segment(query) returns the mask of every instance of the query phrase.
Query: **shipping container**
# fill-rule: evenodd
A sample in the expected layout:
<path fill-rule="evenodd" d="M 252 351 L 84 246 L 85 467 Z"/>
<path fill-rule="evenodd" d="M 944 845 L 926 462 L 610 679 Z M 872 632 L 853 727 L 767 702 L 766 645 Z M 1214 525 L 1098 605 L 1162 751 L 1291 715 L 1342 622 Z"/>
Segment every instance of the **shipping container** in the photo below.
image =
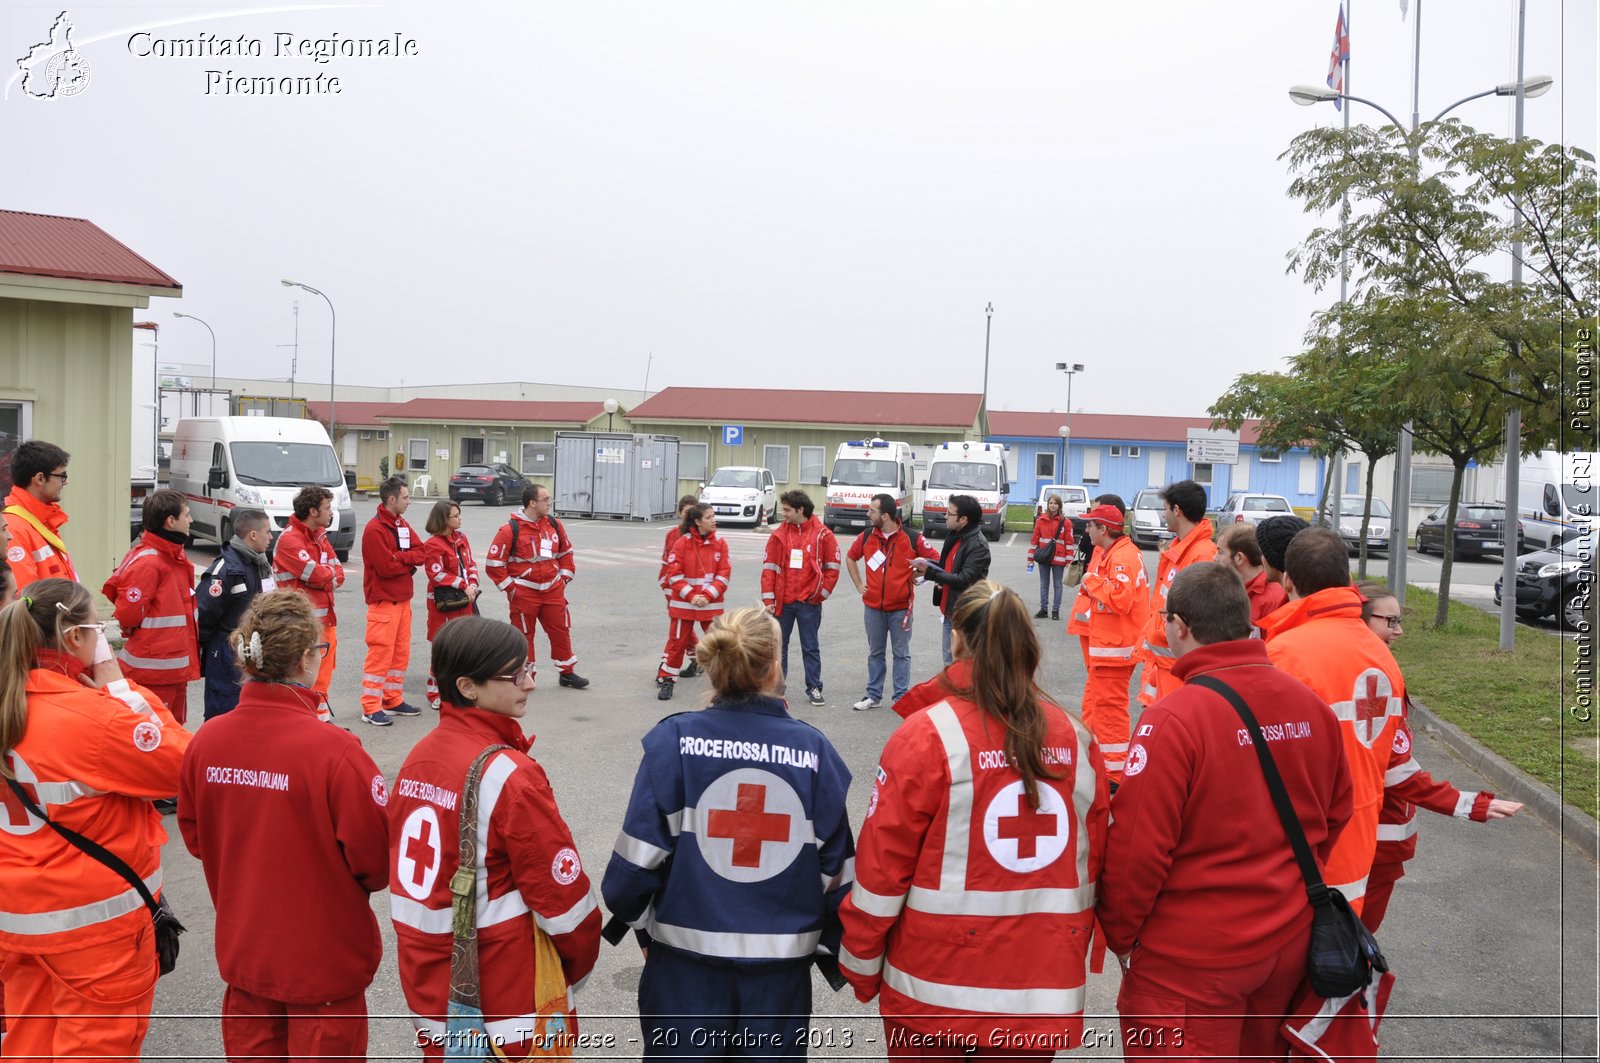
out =
<path fill-rule="evenodd" d="M 678 440 L 677 436 L 588 432 L 557 432 L 553 496 L 553 508 L 558 516 L 615 519 L 654 520 L 675 517 L 678 470 Z"/>

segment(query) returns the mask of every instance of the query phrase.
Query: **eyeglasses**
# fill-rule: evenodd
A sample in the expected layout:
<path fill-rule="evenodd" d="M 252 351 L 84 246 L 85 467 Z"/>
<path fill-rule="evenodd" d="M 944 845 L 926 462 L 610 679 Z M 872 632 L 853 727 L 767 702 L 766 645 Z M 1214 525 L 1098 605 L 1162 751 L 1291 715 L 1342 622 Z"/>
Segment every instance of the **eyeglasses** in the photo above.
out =
<path fill-rule="evenodd" d="M 503 681 L 519 684 L 534 677 L 536 670 L 536 664 L 530 660 L 514 672 L 510 674 L 490 675 L 487 679 Z"/>
<path fill-rule="evenodd" d="M 68 482 L 69 477 L 68 473 L 64 472 L 56 473 L 57 472 L 43 473 L 47 479 L 52 478 L 59 478 L 64 483 Z"/>
<path fill-rule="evenodd" d="M 331 643 L 327 642 L 321 642 L 316 644 L 312 647 L 313 651 L 317 653 L 321 656 L 325 656 L 331 648 Z"/>
<path fill-rule="evenodd" d="M 1186 619 L 1176 612 L 1168 610 L 1160 610 L 1159 613 L 1165 622 L 1170 622 L 1173 620 L 1178 620 L 1187 623 Z"/>
<path fill-rule="evenodd" d="M 1401 615 L 1384 615 L 1375 613 L 1370 615 L 1370 619 L 1383 621 L 1391 630 L 1396 630 L 1402 628 L 1403 618 Z"/>
<path fill-rule="evenodd" d="M 94 623 L 84 623 L 72 625 L 65 630 L 86 629 L 94 630 L 97 634 L 103 634 L 107 626 L 107 622 L 98 622 Z"/>

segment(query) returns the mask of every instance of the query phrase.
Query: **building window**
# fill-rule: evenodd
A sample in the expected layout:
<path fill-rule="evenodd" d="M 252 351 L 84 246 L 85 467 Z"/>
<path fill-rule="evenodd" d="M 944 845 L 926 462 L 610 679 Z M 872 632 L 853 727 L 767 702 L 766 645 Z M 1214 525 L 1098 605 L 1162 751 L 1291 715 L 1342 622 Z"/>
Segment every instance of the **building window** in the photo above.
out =
<path fill-rule="evenodd" d="M 389 435 L 388 430 L 376 430 L 376 440 L 387 440 Z"/>
<path fill-rule="evenodd" d="M 1413 505 L 1448 503 L 1453 470 L 1449 468 L 1433 467 L 1413 467 L 1411 501 Z"/>
<path fill-rule="evenodd" d="M 32 401 L 5 401 L 0 403 L 0 460 L 0 491 L 9 492 L 11 488 L 10 470 L 11 466 L 10 456 L 21 443 L 31 438 Z"/>
<path fill-rule="evenodd" d="M 679 466 L 678 477 L 684 480 L 702 481 L 707 478 L 708 444 L 702 443 L 686 443 L 680 442 L 678 458 Z"/>
<path fill-rule="evenodd" d="M 523 476 L 553 476 L 555 461 L 555 444 L 550 442 L 521 442 L 520 469 Z"/>
<path fill-rule="evenodd" d="M 1138 446 L 1128 446 L 1128 456 L 1131 458 L 1139 458 L 1141 455 L 1141 448 Z"/>
<path fill-rule="evenodd" d="M 1202 463 L 1194 463 L 1193 479 L 1200 484 L 1210 485 L 1213 481 L 1213 467 L 1212 463 Z"/>
<path fill-rule="evenodd" d="M 763 466 L 771 471 L 777 484 L 785 484 L 791 482 L 789 473 L 790 459 L 790 447 L 786 445 L 776 445 L 768 444 L 763 447 Z"/>
<path fill-rule="evenodd" d="M 1263 463 L 1281 463 L 1283 459 L 1282 451 L 1270 448 L 1261 448 L 1259 452 L 1259 461 Z"/>
<path fill-rule="evenodd" d="M 1110 445 L 1108 449 L 1110 457 L 1122 457 L 1122 449 L 1121 445 Z"/>
<path fill-rule="evenodd" d="M 824 475 L 826 448 L 818 446 L 799 446 L 799 483 L 805 485 L 811 484 L 820 485 Z"/>
<path fill-rule="evenodd" d="M 429 453 L 429 440 L 425 438 L 419 439 L 413 438 L 407 440 L 407 468 L 411 470 L 424 470 L 428 469 Z"/>
<path fill-rule="evenodd" d="M 1053 481 L 1055 477 L 1056 455 L 1054 451 L 1038 451 L 1036 455 L 1036 478 Z"/>

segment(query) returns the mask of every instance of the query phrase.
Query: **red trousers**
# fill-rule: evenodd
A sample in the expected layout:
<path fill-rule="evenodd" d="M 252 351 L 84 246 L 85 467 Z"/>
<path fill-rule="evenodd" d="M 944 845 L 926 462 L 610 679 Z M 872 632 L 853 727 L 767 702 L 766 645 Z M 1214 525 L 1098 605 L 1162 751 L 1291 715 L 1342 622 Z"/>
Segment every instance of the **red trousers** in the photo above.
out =
<path fill-rule="evenodd" d="M 1289 1045 L 1278 1030 L 1290 1010 L 1304 976 L 1310 932 L 1309 927 L 1288 937 L 1277 952 L 1255 963 L 1230 968 L 1205 968 L 1162 956 L 1142 946 L 1136 948 L 1121 984 L 1117 1003 L 1123 1035 L 1124 1060 L 1196 1058 L 1218 1059 L 1285 1058 Z"/>
<path fill-rule="evenodd" d="M 479 615 L 475 605 L 445 613 L 438 610 L 430 597 L 427 607 L 427 639 L 431 644 L 438 632 L 446 623 L 459 617 Z M 436 679 L 432 671 L 430 662 L 427 684 L 426 696 L 431 707 L 438 710 L 440 703 Z"/>
<path fill-rule="evenodd" d="M 187 697 L 187 683 L 176 684 L 143 684 L 161 700 L 180 724 L 186 723 Z"/>
<path fill-rule="evenodd" d="M 289 1004 L 254 995 L 231 985 L 225 988 L 221 1025 L 224 1050 L 230 1063 L 282 1063 L 286 1060 L 367 1059 L 368 1027 L 365 993 L 321 1004 Z"/>
<path fill-rule="evenodd" d="M 549 642 L 552 662 L 563 674 L 575 670 L 576 658 L 570 641 L 570 613 L 564 596 L 536 603 L 523 604 L 513 601 L 510 608 L 510 622 L 525 634 L 528 645 L 528 661 L 536 663 L 535 631 L 542 626 Z"/>
<path fill-rule="evenodd" d="M 1024 1063 L 1028 1061 L 1047 1061 L 1054 1058 L 1055 1052 L 1050 1050 L 1038 1051 L 990 1047 L 980 1038 L 979 1043 L 970 1046 L 963 1041 L 939 1039 L 931 1033 L 919 1030 L 883 1016 L 885 1031 L 885 1053 L 888 1059 L 912 1061 L 916 1063 L 953 1063 L 992 1061 L 1006 1061 L 1010 1063 Z"/>
<path fill-rule="evenodd" d="M 411 602 L 370 602 L 367 607 L 367 624 L 365 636 L 367 651 L 363 667 L 361 705 L 363 715 L 371 715 L 383 709 L 392 708 L 402 701 L 404 679 L 409 664 L 412 614 Z"/>
<path fill-rule="evenodd" d="M 98 1057 L 101 1063 L 138 1062 L 149 1022 L 158 974 L 155 953 L 153 928 L 147 918 L 133 935 L 79 950 L 38 955 L 0 951 L 0 982 L 8 1017 L 2 1054 L 8 1059 Z"/>
<path fill-rule="evenodd" d="M 1369 931 L 1376 933 L 1384 918 L 1396 883 L 1404 874 L 1404 865 L 1400 862 L 1374 863 L 1368 878 L 1362 905 L 1359 913 L 1362 921 Z"/>
<path fill-rule="evenodd" d="M 703 618 L 691 619 L 671 618 L 668 637 L 659 671 L 660 676 L 674 679 L 680 674 L 686 655 L 691 655 L 698 643 L 697 624 L 699 631 L 707 631 L 715 615 L 708 615 Z"/>
<path fill-rule="evenodd" d="M 1116 664 L 1095 663 L 1090 666 L 1082 700 L 1082 720 L 1095 736 L 1104 759 L 1109 781 L 1120 784 L 1127 755 L 1130 734 L 1129 685 L 1136 665 L 1120 662 Z"/>

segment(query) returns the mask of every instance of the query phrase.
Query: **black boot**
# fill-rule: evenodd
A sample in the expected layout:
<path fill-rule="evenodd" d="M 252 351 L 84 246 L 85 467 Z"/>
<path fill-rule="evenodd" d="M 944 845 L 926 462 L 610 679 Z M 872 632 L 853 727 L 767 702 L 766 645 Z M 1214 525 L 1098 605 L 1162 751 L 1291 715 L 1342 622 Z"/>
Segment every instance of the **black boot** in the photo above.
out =
<path fill-rule="evenodd" d="M 1051 613 L 1050 618 L 1057 621 L 1060 619 L 1059 610 L 1053 610 Z"/>
<path fill-rule="evenodd" d="M 1045 618 L 1048 614 L 1045 608 L 1041 607 L 1034 615 L 1034 618 Z"/>
<path fill-rule="evenodd" d="M 660 682 L 657 696 L 658 700 L 664 701 L 671 700 L 674 695 L 675 682 L 671 679 L 666 679 Z"/>

